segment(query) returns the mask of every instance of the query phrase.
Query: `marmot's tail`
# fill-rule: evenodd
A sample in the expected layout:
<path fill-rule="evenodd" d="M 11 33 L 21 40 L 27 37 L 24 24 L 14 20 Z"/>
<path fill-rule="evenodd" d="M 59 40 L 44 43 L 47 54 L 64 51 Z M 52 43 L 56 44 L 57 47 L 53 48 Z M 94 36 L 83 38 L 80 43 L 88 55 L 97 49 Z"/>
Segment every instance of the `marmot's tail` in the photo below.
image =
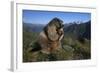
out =
<path fill-rule="evenodd" d="M 31 52 L 35 52 L 38 51 L 42 49 L 40 45 L 40 43 L 39 45 L 36 41 L 31 47 L 33 48 L 29 51 Z"/>

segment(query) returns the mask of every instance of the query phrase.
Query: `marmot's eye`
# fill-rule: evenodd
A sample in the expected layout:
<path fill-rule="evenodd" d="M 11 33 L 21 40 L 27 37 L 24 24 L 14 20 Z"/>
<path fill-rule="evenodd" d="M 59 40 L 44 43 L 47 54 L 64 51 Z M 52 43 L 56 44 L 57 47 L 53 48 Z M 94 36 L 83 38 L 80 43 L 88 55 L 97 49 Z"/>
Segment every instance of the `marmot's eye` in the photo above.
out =
<path fill-rule="evenodd" d="M 60 26 L 63 28 L 64 26 L 65 25 Z"/>
<path fill-rule="evenodd" d="M 57 28 L 60 29 L 64 27 L 64 25 L 61 25 L 61 26 Z"/>

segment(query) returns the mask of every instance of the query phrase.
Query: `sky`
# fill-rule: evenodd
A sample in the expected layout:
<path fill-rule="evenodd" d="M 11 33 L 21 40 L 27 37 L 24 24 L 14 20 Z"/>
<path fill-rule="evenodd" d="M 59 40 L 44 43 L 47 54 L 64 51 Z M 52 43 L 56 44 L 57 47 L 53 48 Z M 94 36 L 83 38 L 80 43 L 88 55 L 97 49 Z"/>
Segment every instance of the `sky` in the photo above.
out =
<path fill-rule="evenodd" d="M 23 22 L 27 23 L 38 24 L 44 24 L 44 25 L 49 23 L 52 19 L 56 17 L 62 20 L 64 22 L 62 23 L 66 23 L 79 22 L 77 21 L 82 22 L 86 22 L 90 20 L 91 20 L 91 13 L 84 13 L 80 12 L 82 13 L 78 12 L 65 12 L 51 11 L 43 11 L 29 10 L 23 10 Z"/>

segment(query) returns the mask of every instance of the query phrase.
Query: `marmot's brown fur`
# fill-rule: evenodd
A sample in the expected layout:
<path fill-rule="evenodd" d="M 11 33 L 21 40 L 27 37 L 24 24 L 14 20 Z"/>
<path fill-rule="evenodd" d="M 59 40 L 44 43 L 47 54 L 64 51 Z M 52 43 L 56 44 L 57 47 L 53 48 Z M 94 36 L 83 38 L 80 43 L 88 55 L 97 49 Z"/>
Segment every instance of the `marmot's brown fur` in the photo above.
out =
<path fill-rule="evenodd" d="M 52 20 L 45 26 L 43 31 L 41 32 L 40 33 L 37 39 L 37 43 L 41 46 L 41 52 L 48 54 L 55 50 L 59 50 L 57 49 L 61 48 L 61 41 L 64 35 L 63 26 L 62 22 L 63 24 L 62 20 L 58 19 L 59 18 L 55 18 Z"/>

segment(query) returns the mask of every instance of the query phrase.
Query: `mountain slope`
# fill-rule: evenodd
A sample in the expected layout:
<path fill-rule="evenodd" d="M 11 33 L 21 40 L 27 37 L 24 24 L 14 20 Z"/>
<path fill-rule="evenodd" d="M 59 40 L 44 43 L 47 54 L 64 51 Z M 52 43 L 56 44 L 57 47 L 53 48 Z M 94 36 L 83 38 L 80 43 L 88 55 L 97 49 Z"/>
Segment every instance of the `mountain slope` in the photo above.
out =
<path fill-rule="evenodd" d="M 23 22 L 23 29 L 24 31 L 33 32 L 38 32 L 42 31 L 42 30 L 44 26 L 45 25 L 40 24 L 36 24 L 26 23 Z"/>
<path fill-rule="evenodd" d="M 91 35 L 91 21 L 90 21 L 83 23 L 79 24 L 75 23 L 72 24 L 67 27 L 64 27 L 64 29 L 65 35 L 76 39 L 79 37 L 89 39 L 90 41 Z"/>

